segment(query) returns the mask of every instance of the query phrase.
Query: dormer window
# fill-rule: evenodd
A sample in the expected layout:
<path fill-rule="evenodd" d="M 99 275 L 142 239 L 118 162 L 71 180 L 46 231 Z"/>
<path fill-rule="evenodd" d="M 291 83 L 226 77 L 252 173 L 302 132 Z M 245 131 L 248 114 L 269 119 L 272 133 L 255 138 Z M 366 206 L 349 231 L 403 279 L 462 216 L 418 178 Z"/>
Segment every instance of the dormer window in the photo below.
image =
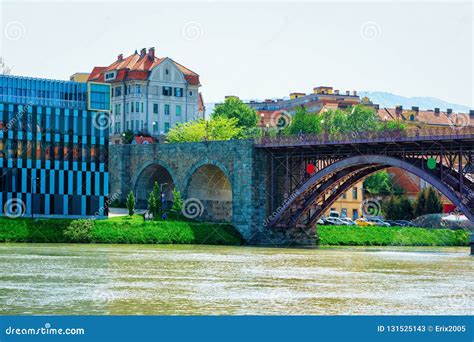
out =
<path fill-rule="evenodd" d="M 115 70 L 114 72 L 109 72 L 105 74 L 105 80 L 108 81 L 115 79 L 116 75 L 116 74 Z"/>
<path fill-rule="evenodd" d="M 169 69 L 166 68 L 165 70 L 165 74 L 168 75 L 169 75 Z"/>

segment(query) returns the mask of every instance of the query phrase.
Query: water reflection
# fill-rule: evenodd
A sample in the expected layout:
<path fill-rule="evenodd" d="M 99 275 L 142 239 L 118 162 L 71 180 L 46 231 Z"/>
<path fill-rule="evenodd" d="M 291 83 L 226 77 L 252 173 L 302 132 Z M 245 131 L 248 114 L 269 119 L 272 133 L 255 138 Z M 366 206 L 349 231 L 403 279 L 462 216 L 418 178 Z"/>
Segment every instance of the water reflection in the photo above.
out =
<path fill-rule="evenodd" d="M 467 248 L 347 248 L 295 249 L 238 247 L 197 246 L 107 245 L 1 244 L 0 249 L 2 274 L 0 278 L 0 309 L 3 314 L 112 314 L 125 315 L 264 314 L 473 314 L 474 300 L 473 258 L 469 256 Z"/>

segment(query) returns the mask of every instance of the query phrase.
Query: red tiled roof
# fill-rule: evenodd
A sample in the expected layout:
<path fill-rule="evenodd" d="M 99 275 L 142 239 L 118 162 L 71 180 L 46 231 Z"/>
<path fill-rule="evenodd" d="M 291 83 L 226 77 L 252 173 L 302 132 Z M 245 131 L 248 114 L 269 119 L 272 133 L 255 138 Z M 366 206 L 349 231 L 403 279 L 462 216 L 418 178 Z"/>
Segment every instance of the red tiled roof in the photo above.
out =
<path fill-rule="evenodd" d="M 385 121 L 388 120 L 395 120 L 400 119 L 401 122 L 410 123 L 410 122 L 414 123 L 444 126 L 450 126 L 456 124 L 456 120 L 459 121 L 463 119 L 456 114 L 451 114 L 449 115 L 445 112 L 440 111 L 439 113 L 435 113 L 434 111 L 430 110 L 419 110 L 418 112 L 411 110 L 403 109 L 401 113 L 398 116 L 395 108 L 380 108 L 377 112 L 380 119 Z M 414 117 L 414 121 L 410 121 L 410 117 L 413 113 Z M 469 117 L 469 113 L 461 115 Z M 474 126 L 474 121 L 469 124 Z"/>
<path fill-rule="evenodd" d="M 135 143 L 138 144 L 153 144 L 154 142 L 153 138 L 152 137 L 136 136 L 134 138 Z"/>
<path fill-rule="evenodd" d="M 203 100 L 202 93 L 199 92 L 198 97 L 198 110 L 200 111 L 204 111 L 205 109 L 204 101 Z"/>
<path fill-rule="evenodd" d="M 95 81 L 104 82 L 104 74 L 109 71 L 118 71 L 115 79 L 110 82 L 115 83 L 130 80 L 146 80 L 148 77 L 151 70 L 168 58 L 160 58 L 146 54 L 142 57 L 137 52 L 128 57 L 121 60 L 117 60 L 108 67 L 94 67 L 89 77 L 88 81 Z M 183 73 L 186 80 L 190 85 L 200 85 L 199 79 L 199 75 L 187 68 L 176 62 L 171 60 L 182 73 Z"/>

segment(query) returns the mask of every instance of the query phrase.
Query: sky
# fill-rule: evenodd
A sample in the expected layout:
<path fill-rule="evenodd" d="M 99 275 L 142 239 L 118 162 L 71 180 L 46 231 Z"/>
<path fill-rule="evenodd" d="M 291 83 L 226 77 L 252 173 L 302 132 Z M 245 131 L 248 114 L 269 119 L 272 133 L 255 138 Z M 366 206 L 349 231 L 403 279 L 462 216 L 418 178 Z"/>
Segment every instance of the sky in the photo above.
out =
<path fill-rule="evenodd" d="M 217 1 L 197 2 L 144 2 L 130 1 L 84 2 L 2 1 L 0 6 L 2 35 L 0 42 L 0 54 L 6 64 L 12 68 L 12 74 L 36 77 L 66 79 L 75 72 L 89 72 L 95 66 L 105 66 L 114 62 L 118 54 L 130 55 L 137 49 L 154 46 L 159 57 L 167 56 L 186 66 L 200 75 L 203 96 L 206 102 L 222 101 L 225 95 L 236 95 L 246 99 L 262 99 L 288 96 L 290 92 L 311 92 L 313 87 L 320 85 L 330 85 L 342 91 L 353 90 L 384 91 L 406 96 L 431 96 L 474 108 L 473 74 L 473 2 L 440 1 L 368 2 L 315 1 L 299 2 L 281 1 L 275 2 L 227 2 Z"/>

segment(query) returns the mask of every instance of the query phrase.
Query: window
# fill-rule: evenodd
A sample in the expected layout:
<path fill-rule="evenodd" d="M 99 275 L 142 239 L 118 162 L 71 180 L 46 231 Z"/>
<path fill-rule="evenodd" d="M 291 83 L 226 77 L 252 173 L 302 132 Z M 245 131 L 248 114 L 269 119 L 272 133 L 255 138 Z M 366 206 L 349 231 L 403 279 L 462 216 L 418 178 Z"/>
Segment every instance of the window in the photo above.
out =
<path fill-rule="evenodd" d="M 358 219 L 359 217 L 358 213 L 358 209 L 353 209 L 352 218 L 354 220 Z"/>
<path fill-rule="evenodd" d="M 106 73 L 105 76 L 105 80 L 111 80 L 115 79 L 115 72 L 108 72 L 110 73 Z"/>
<path fill-rule="evenodd" d="M 121 86 L 119 86 L 115 88 L 115 95 L 116 97 L 121 96 Z"/>
<path fill-rule="evenodd" d="M 164 109 L 164 113 L 165 115 L 169 115 L 170 113 L 170 106 L 169 104 L 165 104 Z"/>
<path fill-rule="evenodd" d="M 172 88 L 170 87 L 163 87 L 163 95 L 166 96 L 171 96 L 172 94 Z"/>
<path fill-rule="evenodd" d="M 117 115 L 121 114 L 121 104 L 116 104 L 115 107 L 115 115 Z"/>
<path fill-rule="evenodd" d="M 166 68 L 165 70 L 165 74 L 168 75 L 169 75 L 169 69 Z"/>
<path fill-rule="evenodd" d="M 155 120 L 153 123 L 153 132 L 157 132 L 158 130 L 158 124 Z"/>
<path fill-rule="evenodd" d="M 134 111 L 134 104 L 132 101 L 131 106 L 131 113 L 135 112 Z"/>
<path fill-rule="evenodd" d="M 135 85 L 135 93 L 137 94 L 141 94 L 141 86 L 139 85 Z"/>
<path fill-rule="evenodd" d="M 177 116 L 181 115 L 181 106 L 180 105 L 176 105 L 176 114 Z"/>
<path fill-rule="evenodd" d="M 144 105 L 142 101 L 141 106 L 141 111 L 143 114 L 144 110 Z"/>
<path fill-rule="evenodd" d="M 129 130 L 129 121 L 126 121 L 126 130 Z"/>
<path fill-rule="evenodd" d="M 125 113 L 128 114 L 129 112 L 129 103 L 126 103 L 125 108 Z"/>
<path fill-rule="evenodd" d="M 139 128 L 139 120 L 135 120 L 135 130 L 137 130 L 138 132 Z"/>
<path fill-rule="evenodd" d="M 135 121 L 131 120 L 131 131 L 134 131 L 134 122 Z"/>
<path fill-rule="evenodd" d="M 140 103 L 138 102 L 136 102 L 135 105 L 135 112 L 138 113 L 140 108 L 139 107 Z"/>
<path fill-rule="evenodd" d="M 154 114 L 158 114 L 158 105 L 156 102 L 153 106 L 153 112 Z"/>
<path fill-rule="evenodd" d="M 342 199 L 346 199 L 347 198 L 347 194 L 345 191 L 342 196 Z"/>
<path fill-rule="evenodd" d="M 415 119 L 415 118 L 413 114 L 411 114 L 410 117 L 410 121 L 414 121 Z"/>
<path fill-rule="evenodd" d="M 169 132 L 170 124 L 167 122 L 165 122 L 164 125 L 165 133 L 168 133 Z"/>
<path fill-rule="evenodd" d="M 347 217 L 347 208 L 342 208 L 341 211 L 341 217 Z"/>
<path fill-rule="evenodd" d="M 174 88 L 174 96 L 178 97 L 182 97 L 183 95 L 183 88 Z"/>
<path fill-rule="evenodd" d="M 189 93 L 190 98 L 191 97 L 193 96 L 193 92 L 191 90 Z"/>
<path fill-rule="evenodd" d="M 353 198 L 355 201 L 358 197 L 358 191 L 357 187 L 354 187 L 353 190 Z"/>

